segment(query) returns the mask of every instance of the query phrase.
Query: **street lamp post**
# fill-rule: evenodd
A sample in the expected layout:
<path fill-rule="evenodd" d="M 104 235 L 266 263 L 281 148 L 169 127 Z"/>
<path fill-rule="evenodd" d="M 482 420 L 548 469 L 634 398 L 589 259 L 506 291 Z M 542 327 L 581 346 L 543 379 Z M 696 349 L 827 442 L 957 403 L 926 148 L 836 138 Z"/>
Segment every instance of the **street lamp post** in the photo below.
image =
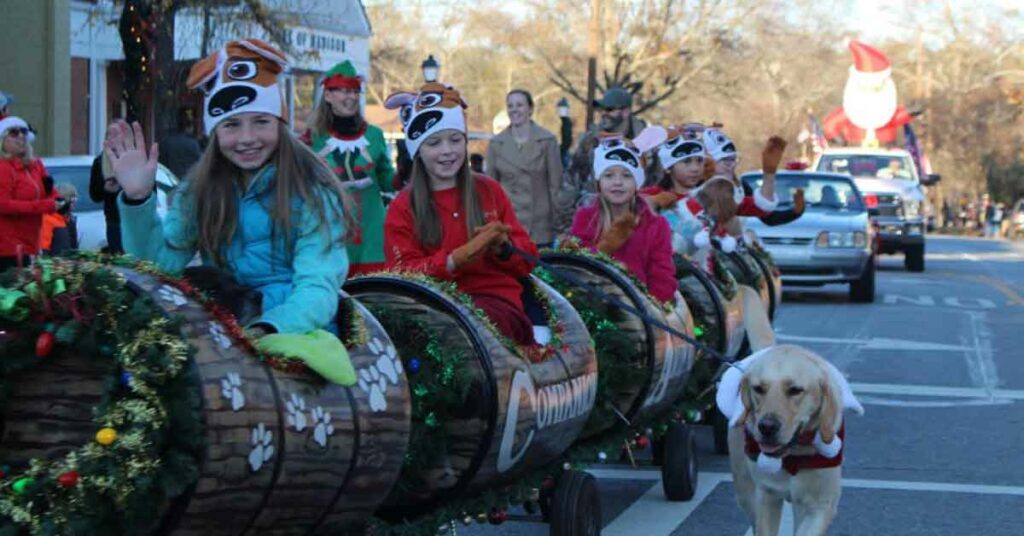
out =
<path fill-rule="evenodd" d="M 568 100 L 563 96 L 557 103 L 556 107 L 560 120 L 561 126 L 560 133 L 561 137 L 560 150 L 563 163 L 565 165 L 572 142 L 572 120 L 570 116 L 570 105 Z"/>
<path fill-rule="evenodd" d="M 421 64 L 424 80 L 428 82 L 437 82 L 440 67 L 440 63 L 431 55 Z"/>

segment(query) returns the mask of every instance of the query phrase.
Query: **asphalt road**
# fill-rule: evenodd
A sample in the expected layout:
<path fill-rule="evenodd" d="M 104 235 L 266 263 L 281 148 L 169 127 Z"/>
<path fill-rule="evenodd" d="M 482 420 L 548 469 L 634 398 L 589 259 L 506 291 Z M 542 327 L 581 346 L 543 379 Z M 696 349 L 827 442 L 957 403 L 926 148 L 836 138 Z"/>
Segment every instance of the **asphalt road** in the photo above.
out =
<path fill-rule="evenodd" d="M 846 286 L 788 289 L 775 325 L 780 341 L 805 345 L 829 359 L 848 376 L 867 411 L 864 417 L 848 417 L 843 497 L 829 535 L 968 536 L 1017 536 L 1024 533 L 1024 320 L 1024 243 L 929 236 L 925 273 L 904 272 L 901 257 L 884 257 L 880 266 L 876 304 L 848 304 Z M 698 442 L 701 470 L 697 496 L 688 503 L 668 503 L 663 497 L 656 468 L 598 465 L 590 471 L 599 477 L 605 535 L 682 535 L 745 536 L 749 529 L 735 501 L 726 459 L 713 453 L 710 428 L 698 427 Z M 502 535 L 547 535 L 547 526 L 523 516 L 497 527 L 478 525 L 457 528 L 459 534 Z"/>

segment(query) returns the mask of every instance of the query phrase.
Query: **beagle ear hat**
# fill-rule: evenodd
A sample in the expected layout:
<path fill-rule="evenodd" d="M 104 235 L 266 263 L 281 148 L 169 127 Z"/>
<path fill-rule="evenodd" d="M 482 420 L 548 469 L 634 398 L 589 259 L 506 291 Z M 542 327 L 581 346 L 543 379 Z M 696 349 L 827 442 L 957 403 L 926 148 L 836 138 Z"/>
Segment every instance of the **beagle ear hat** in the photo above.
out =
<path fill-rule="evenodd" d="M 406 145 L 411 158 L 415 157 L 423 142 L 434 134 L 446 130 L 455 130 L 466 134 L 466 119 L 464 110 L 468 105 L 456 88 L 448 84 L 433 82 L 423 85 L 415 97 L 408 119 L 404 124 L 404 131 L 406 138 Z M 405 101 L 400 96 L 396 102 Z"/>
<path fill-rule="evenodd" d="M 201 89 L 204 93 L 204 124 L 207 135 L 211 134 L 218 123 L 234 115 L 250 112 L 269 113 L 287 122 L 287 109 L 284 102 L 284 95 L 279 83 L 279 75 L 287 71 L 288 61 L 283 53 L 264 41 L 250 38 L 228 42 L 219 50 L 196 63 L 190 71 L 186 84 L 191 89 Z"/>

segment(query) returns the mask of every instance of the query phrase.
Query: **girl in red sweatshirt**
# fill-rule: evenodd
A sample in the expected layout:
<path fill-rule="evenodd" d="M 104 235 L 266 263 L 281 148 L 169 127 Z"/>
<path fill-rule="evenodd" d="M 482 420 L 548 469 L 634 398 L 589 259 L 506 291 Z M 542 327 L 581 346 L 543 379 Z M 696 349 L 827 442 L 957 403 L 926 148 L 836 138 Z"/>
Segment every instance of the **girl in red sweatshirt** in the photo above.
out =
<path fill-rule="evenodd" d="M 671 247 L 671 232 L 667 221 L 653 212 L 637 193 L 644 180 L 642 152 L 662 142 L 665 137 L 665 130 L 659 127 L 645 129 L 633 142 L 620 138 L 605 140 L 595 148 L 593 172 L 598 181 L 597 187 L 599 195 L 593 204 L 582 207 L 576 212 L 570 231 L 585 247 L 608 254 L 626 266 L 632 274 L 645 283 L 652 296 L 663 302 L 671 301 L 677 287 Z"/>
<path fill-rule="evenodd" d="M 468 165 L 464 102 L 456 89 L 437 83 L 428 83 L 421 88 L 411 115 L 405 127 L 406 145 L 413 162 L 409 185 L 400 192 L 389 208 L 385 220 L 385 255 L 389 270 L 419 272 L 435 278 L 454 281 L 494 323 L 502 334 L 523 345 L 535 345 L 532 324 L 525 312 L 522 301 L 523 286 L 519 281 L 533 270 L 532 264 L 512 253 L 510 245 L 536 256 L 537 248 L 517 219 L 509 200 L 498 183 L 489 177 L 472 173 Z"/>

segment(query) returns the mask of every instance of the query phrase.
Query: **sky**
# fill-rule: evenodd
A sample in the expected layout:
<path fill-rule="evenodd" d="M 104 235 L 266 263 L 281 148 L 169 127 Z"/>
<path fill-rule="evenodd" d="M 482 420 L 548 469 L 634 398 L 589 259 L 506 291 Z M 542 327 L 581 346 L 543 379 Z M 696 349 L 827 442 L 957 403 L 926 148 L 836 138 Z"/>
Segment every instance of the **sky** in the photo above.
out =
<path fill-rule="evenodd" d="M 848 0 L 841 3 L 846 5 L 845 12 L 840 15 L 845 21 L 844 25 L 866 42 L 900 39 L 901 35 L 915 35 L 919 25 L 929 26 L 941 21 L 947 1 L 957 19 L 971 17 L 983 26 L 997 24 L 1019 39 L 1024 39 L 1024 0 L 1014 0 Z M 929 46 L 942 46 L 949 35 L 925 35 L 925 43 Z M 1007 17 L 1006 10 L 1016 10 L 1016 14 Z"/>

